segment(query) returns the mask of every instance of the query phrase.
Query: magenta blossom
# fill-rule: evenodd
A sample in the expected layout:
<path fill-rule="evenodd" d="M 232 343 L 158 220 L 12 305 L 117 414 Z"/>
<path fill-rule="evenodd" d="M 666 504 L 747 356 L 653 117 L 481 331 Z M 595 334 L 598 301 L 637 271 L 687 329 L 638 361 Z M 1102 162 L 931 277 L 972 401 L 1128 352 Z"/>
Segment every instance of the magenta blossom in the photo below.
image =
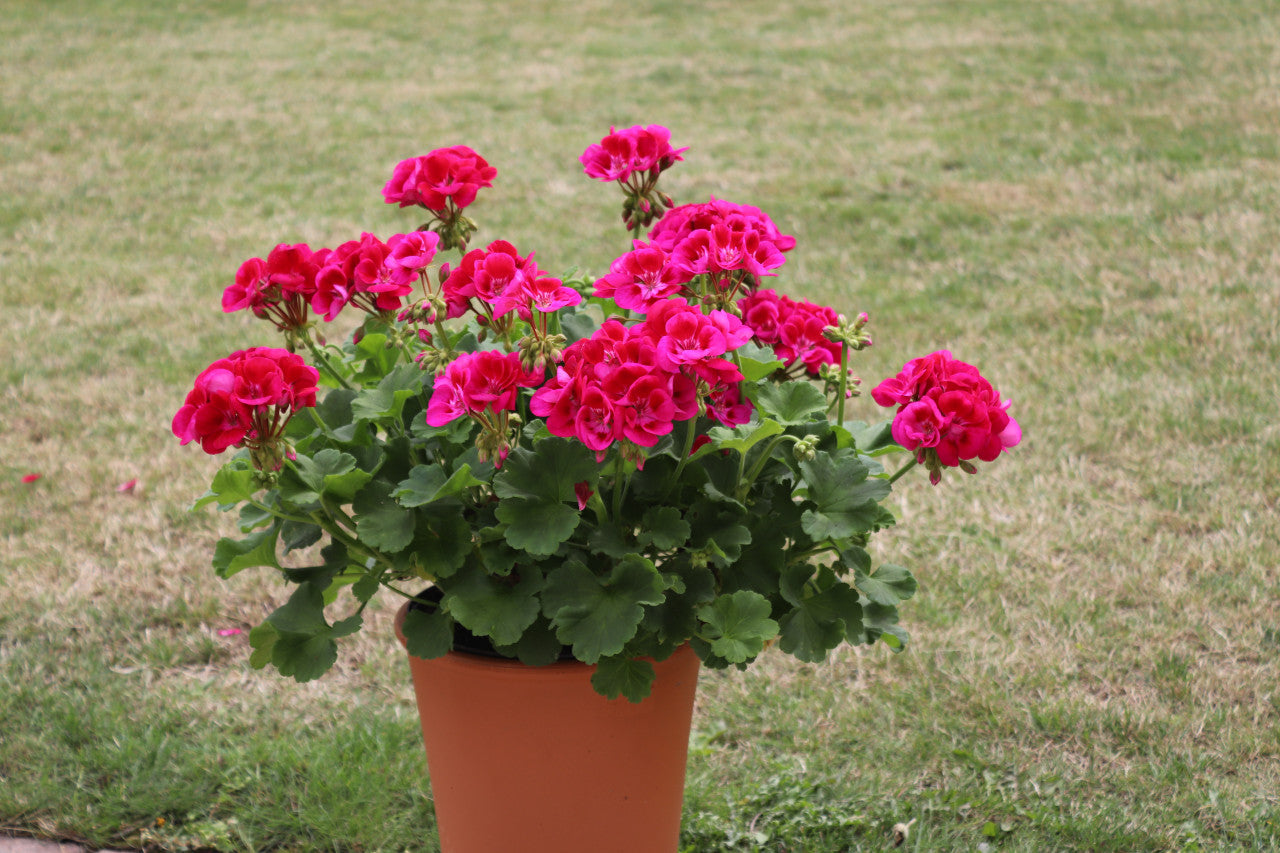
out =
<path fill-rule="evenodd" d="M 971 460 L 994 461 L 1001 453 L 1021 442 L 1021 427 L 1007 412 L 1009 405 L 973 365 L 954 359 L 949 351 L 942 350 L 907 362 L 899 373 L 882 381 L 870 394 L 880 406 L 897 407 L 892 429 L 894 439 L 906 449 L 916 451 L 918 460 L 930 466 L 931 482 L 939 482 L 942 467 L 959 467 L 972 470 Z"/>
<path fill-rule="evenodd" d="M 642 173 L 655 179 L 657 175 L 682 159 L 687 148 L 673 149 L 670 143 L 670 130 L 659 125 L 629 127 L 623 130 L 611 129 L 610 133 L 598 143 L 590 145 L 579 158 L 587 175 L 601 181 L 627 183 L 634 175 Z"/>
<path fill-rule="evenodd" d="M 456 211 L 467 207 L 474 201 L 479 189 L 491 186 L 497 170 L 489 165 L 486 160 L 467 146 L 454 146 L 435 150 L 426 155 L 401 161 L 383 190 L 384 199 L 389 204 L 397 204 L 401 207 L 416 205 L 438 213 L 446 211 L 451 204 Z"/>
<path fill-rule="evenodd" d="M 247 446 L 255 455 L 274 462 L 269 467 L 278 467 L 280 456 L 278 442 L 292 414 L 302 408 L 315 406 L 319 373 L 298 356 L 282 349 L 259 347 L 236 352 L 215 362 L 199 374 L 183 405 L 174 416 L 171 429 L 184 445 L 196 440 L 207 453 L 217 454 L 233 446 Z"/>
<path fill-rule="evenodd" d="M 595 296 L 613 299 L 621 308 L 645 314 L 653 304 L 679 294 L 684 288 L 679 272 L 670 263 L 666 252 L 649 246 L 641 241 L 635 241 L 633 250 L 614 260 L 610 267 L 610 273 L 595 282 Z"/>

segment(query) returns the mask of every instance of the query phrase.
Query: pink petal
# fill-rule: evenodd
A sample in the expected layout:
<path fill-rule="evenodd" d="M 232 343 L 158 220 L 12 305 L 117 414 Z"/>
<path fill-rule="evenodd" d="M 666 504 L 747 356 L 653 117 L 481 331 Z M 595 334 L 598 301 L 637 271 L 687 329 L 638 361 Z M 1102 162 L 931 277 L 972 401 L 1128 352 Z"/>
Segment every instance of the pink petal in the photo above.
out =
<path fill-rule="evenodd" d="M 124 493 L 133 493 L 139 482 L 137 478 L 133 478 L 117 486 L 117 492 Z"/>
<path fill-rule="evenodd" d="M 241 629 L 235 628 L 224 628 L 217 631 L 218 636 L 223 637 L 235 636 L 243 633 Z"/>
<path fill-rule="evenodd" d="M 29 484 L 41 479 L 43 475 L 38 473 L 30 473 L 21 477 L 21 482 L 25 484 Z"/>

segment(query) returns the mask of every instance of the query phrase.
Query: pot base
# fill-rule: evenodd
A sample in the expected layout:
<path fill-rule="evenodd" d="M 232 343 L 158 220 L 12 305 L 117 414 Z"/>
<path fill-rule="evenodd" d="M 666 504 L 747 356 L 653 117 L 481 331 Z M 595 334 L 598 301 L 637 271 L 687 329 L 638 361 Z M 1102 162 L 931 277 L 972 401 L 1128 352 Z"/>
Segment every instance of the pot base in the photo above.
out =
<path fill-rule="evenodd" d="M 589 684 L 596 667 L 576 662 L 561 662 L 540 667 L 455 653 L 431 661 L 410 657 L 443 853 L 674 853 L 678 846 L 689 733 L 700 660 L 688 645 L 655 665 L 656 677 L 651 695 L 639 703 L 604 699 Z M 407 607 L 397 617 L 398 630 Z"/>

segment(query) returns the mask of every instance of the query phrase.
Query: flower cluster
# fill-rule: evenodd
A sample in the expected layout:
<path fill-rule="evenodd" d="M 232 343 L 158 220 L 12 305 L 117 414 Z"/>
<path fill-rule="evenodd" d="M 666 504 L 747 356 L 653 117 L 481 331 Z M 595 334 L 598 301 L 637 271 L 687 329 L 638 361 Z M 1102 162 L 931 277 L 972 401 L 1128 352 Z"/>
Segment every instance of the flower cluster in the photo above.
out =
<path fill-rule="evenodd" d="M 397 311 L 422 271 L 430 264 L 439 243 L 438 235 L 429 231 L 395 235 L 385 243 L 369 232 L 336 248 L 313 250 L 306 244 L 278 244 L 265 259 L 252 258 L 244 262 L 237 272 L 235 282 L 224 290 L 222 304 L 225 313 L 248 309 L 261 318 L 268 319 L 282 331 L 295 336 L 307 329 L 309 308 L 326 321 L 332 321 L 349 303 L 371 314 Z"/>
<path fill-rule="evenodd" d="M 548 276 L 535 265 L 533 252 L 522 258 L 511 243 L 498 239 L 482 250 L 474 250 L 464 255 L 457 268 L 452 270 L 446 265 L 442 271 L 445 275 L 441 288 L 447 307 L 447 318 L 452 319 L 472 311 L 490 323 L 514 311 L 523 321 L 531 322 L 534 310 L 546 314 L 581 302 L 581 295 L 558 279 Z"/>
<path fill-rule="evenodd" d="M 327 248 L 315 253 L 307 244 L 278 244 L 268 255 L 267 259 L 252 258 L 244 262 L 237 271 L 234 283 L 226 288 L 222 297 L 222 310 L 228 313 L 241 310 L 251 310 L 257 317 L 270 320 L 282 331 L 293 331 L 304 328 L 308 322 L 308 310 L 315 300 L 317 276 L 328 254 Z"/>
<path fill-rule="evenodd" d="M 470 205 L 475 199 L 479 189 L 490 187 L 498 171 L 468 146 L 454 146 L 435 150 L 426 155 L 403 160 L 395 168 L 392 176 L 382 191 L 386 203 L 407 207 L 416 205 L 437 213 L 443 213 L 451 207 L 460 210 Z"/>
<path fill-rule="evenodd" d="M 518 389 L 537 386 L 543 381 L 543 373 L 527 371 L 522 367 L 519 354 L 489 350 L 459 355 L 435 380 L 432 394 L 426 413 L 426 424 L 435 427 L 445 426 L 460 417 L 470 417 L 481 425 L 481 434 L 476 440 L 481 460 L 493 459 L 500 465 L 509 450 L 509 420 L 516 407 Z"/>
<path fill-rule="evenodd" d="M 673 149 L 670 143 L 670 131 L 661 125 L 634 126 L 623 130 L 611 128 L 610 133 L 598 143 L 588 146 L 579 158 L 588 176 L 604 182 L 618 182 L 626 195 L 623 212 L 623 219 L 628 230 L 637 230 L 649 224 L 672 204 L 669 197 L 656 191 L 656 184 L 661 173 L 683 159 L 682 155 L 688 148 Z"/>
<path fill-rule="evenodd" d="M 639 447 L 652 447 L 679 422 L 690 420 L 703 412 L 725 425 L 744 423 L 751 417 L 751 405 L 742 398 L 739 384 L 743 374 L 725 356 L 749 340 L 752 333 L 735 317 L 721 310 L 705 314 L 681 300 L 672 299 L 656 304 L 644 321 L 628 327 L 616 320 L 607 320 L 595 334 L 568 347 L 554 377 L 534 393 L 530 403 L 531 412 L 546 419 L 547 428 L 553 435 L 578 438 L 602 460 L 614 442 L 625 441 Z"/>
<path fill-rule="evenodd" d="M 823 365 L 840 363 L 841 345 L 829 339 L 824 333 L 825 329 L 837 325 L 839 318 L 833 309 L 803 300 L 794 300 L 770 289 L 756 291 L 739 300 L 738 305 L 745 323 L 754 330 L 756 342 L 771 347 L 779 358 L 789 367 L 798 363 L 811 375 L 818 376 Z"/>
<path fill-rule="evenodd" d="M 315 406 L 319 373 L 300 357 L 282 349 L 259 347 L 236 352 L 213 363 L 198 375 L 182 406 L 173 417 L 172 430 L 183 445 L 196 440 L 207 453 L 217 454 L 232 446 L 249 448 L 259 471 L 277 470 L 282 460 L 279 439 L 292 414 L 301 408 Z"/>
<path fill-rule="evenodd" d="M 776 269 L 785 262 L 784 252 L 795 246 L 794 238 L 781 234 L 771 219 L 757 208 L 713 199 L 709 203 L 675 206 L 651 229 L 649 242 L 633 241 L 633 250 L 614 260 L 607 275 L 596 281 L 594 296 L 612 298 L 621 308 L 643 312 L 656 303 L 676 295 L 724 308 L 730 307 L 741 293 L 753 291 L 761 277 L 776 275 Z"/>
<path fill-rule="evenodd" d="M 443 248 L 464 248 L 477 226 L 461 212 L 474 202 L 479 189 L 491 186 L 498 171 L 469 147 L 460 145 L 435 150 L 425 155 L 404 160 L 398 163 L 382 192 L 386 204 L 397 204 L 401 207 L 418 206 L 432 213 L 433 219 L 420 227 L 419 231 L 433 230 L 440 235 Z"/>
<path fill-rule="evenodd" d="M 993 461 L 1004 451 L 1018 444 L 1021 438 L 1020 425 L 1006 413 L 1011 401 L 1001 401 L 999 394 L 973 365 L 954 359 L 949 351 L 941 350 L 907 362 L 898 374 L 883 381 L 870 393 L 880 406 L 897 408 L 891 428 L 894 440 L 908 450 L 916 452 L 918 461 L 929 468 L 931 483 L 938 484 L 942 467 L 959 467 L 971 473 L 975 470 L 969 460 Z"/>

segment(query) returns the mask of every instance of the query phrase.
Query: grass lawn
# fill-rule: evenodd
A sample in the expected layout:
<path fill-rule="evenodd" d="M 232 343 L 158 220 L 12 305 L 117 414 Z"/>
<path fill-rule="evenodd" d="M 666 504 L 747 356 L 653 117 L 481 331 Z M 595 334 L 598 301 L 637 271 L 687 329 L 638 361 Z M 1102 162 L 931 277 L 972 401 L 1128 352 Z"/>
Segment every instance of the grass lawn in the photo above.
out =
<path fill-rule="evenodd" d="M 905 653 L 846 647 L 818 666 L 770 653 L 748 671 L 704 674 L 695 722 L 683 843 L 689 852 L 885 850 L 905 823 L 904 850 L 1280 850 L 1280 20 L 1272 0 L 1005 0 L 583 1 L 370 3 L 19 2 L 0 0 L 0 656 L 0 831 L 158 850 L 435 850 L 431 804 L 407 670 L 383 609 L 323 680 L 302 685 L 248 667 L 247 631 L 281 601 L 267 572 L 217 581 L 208 562 L 228 519 L 186 510 L 219 464 L 173 438 L 168 425 L 197 371 L 229 350 L 276 343 L 268 324 L 219 312 L 219 296 L 241 262 L 285 241 L 333 246 L 367 230 L 385 236 L 413 225 L 378 193 L 397 161 L 443 145 L 470 144 L 500 170 L 474 209 L 482 241 L 507 238 L 553 273 L 575 265 L 600 274 L 627 243 L 615 218 L 620 194 L 583 177 L 576 155 L 613 125 L 664 123 L 690 152 L 662 181 L 679 203 L 719 197 L 760 206 L 800 242 L 782 271 L 782 290 L 872 317 L 876 344 L 856 365 L 869 387 L 912 357 L 943 346 L 981 367 L 1013 403 L 1026 438 L 1007 459 L 933 489 L 919 476 L 896 498 L 901 530 L 878 545 L 878 557 L 912 566 L 922 588 L 903 616 L 914 642 Z"/>

